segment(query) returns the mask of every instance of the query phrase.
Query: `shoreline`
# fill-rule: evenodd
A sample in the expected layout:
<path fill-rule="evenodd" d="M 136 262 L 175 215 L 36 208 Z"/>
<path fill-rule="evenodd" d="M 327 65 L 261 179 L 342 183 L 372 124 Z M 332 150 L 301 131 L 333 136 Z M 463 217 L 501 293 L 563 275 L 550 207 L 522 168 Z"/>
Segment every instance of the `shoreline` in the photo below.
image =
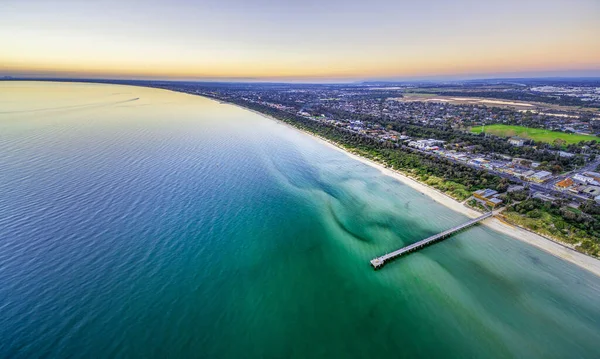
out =
<path fill-rule="evenodd" d="M 378 170 L 384 175 L 391 177 L 419 192 L 423 193 L 436 202 L 454 211 L 471 218 L 479 217 L 481 213 L 464 205 L 455 199 L 398 171 L 386 167 L 379 163 L 348 151 L 334 142 L 298 128 L 278 119 L 255 110 L 244 107 L 240 105 L 227 102 L 220 102 L 225 104 L 232 105 L 251 112 L 308 135 L 331 148 L 341 152 L 352 158 Z M 536 247 L 556 257 L 569 262 L 600 277 L 600 260 L 593 258 L 552 240 L 523 228 L 515 226 L 496 217 L 492 217 L 480 223 L 495 231 Z"/>

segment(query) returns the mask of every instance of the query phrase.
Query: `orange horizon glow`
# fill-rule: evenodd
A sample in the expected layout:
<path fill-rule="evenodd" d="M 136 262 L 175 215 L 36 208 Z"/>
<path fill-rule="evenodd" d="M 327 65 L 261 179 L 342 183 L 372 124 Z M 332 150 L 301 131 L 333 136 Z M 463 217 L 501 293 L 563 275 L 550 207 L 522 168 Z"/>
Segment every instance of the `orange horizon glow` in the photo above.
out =
<path fill-rule="evenodd" d="M 545 5 L 539 14 L 521 14 L 510 9 L 525 4 L 511 0 L 495 4 L 468 0 L 456 0 L 472 7 L 472 12 L 456 10 L 440 0 L 438 7 L 447 7 L 436 13 L 413 4 L 415 12 L 421 12 L 422 18 L 406 15 L 402 21 L 396 21 L 394 16 L 384 18 L 385 12 L 373 12 L 367 19 L 362 12 L 372 8 L 356 3 L 356 11 L 346 13 L 333 6 L 329 16 L 313 23 L 289 11 L 288 4 L 278 10 L 276 19 L 282 18 L 281 24 L 272 22 L 271 8 L 264 8 L 259 12 L 232 16 L 230 7 L 224 7 L 221 13 L 205 13 L 203 8 L 184 0 L 174 0 L 205 17 L 209 25 L 187 18 L 187 14 L 174 10 L 163 22 L 150 22 L 150 18 L 164 10 L 158 2 L 150 1 L 148 13 L 141 20 L 135 17 L 118 22 L 115 17 L 94 13 L 90 26 L 82 16 L 90 11 L 89 4 L 76 6 L 69 2 L 57 1 L 55 5 L 66 6 L 61 14 L 53 7 L 38 12 L 47 25 L 41 27 L 33 23 L 29 26 L 20 11 L 32 10 L 16 2 L 8 8 L 14 17 L 0 18 L 0 43 L 4 44 L 0 57 L 0 75 L 119 77 L 182 79 L 205 78 L 219 79 L 238 78 L 273 79 L 352 79 L 544 72 L 588 71 L 600 74 L 600 24 L 595 20 L 600 13 L 600 5 L 592 0 L 564 1 L 558 0 L 544 1 L 530 0 Z M 372 0 L 382 6 L 401 11 L 409 8 L 386 0 Z M 232 6 L 243 6 L 235 0 L 228 0 Z M 221 21 L 210 22 L 211 17 L 222 17 Z M 64 27 L 60 21 L 72 23 Z"/>

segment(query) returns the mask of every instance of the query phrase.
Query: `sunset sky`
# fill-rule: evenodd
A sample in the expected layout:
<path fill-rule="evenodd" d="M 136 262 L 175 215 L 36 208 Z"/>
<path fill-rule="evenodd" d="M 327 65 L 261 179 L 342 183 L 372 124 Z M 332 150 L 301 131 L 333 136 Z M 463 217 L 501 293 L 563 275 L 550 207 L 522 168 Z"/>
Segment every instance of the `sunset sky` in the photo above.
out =
<path fill-rule="evenodd" d="M 0 0 L 0 75 L 196 79 L 331 80 L 425 78 L 531 75 L 600 75 L 600 0 L 431 0 L 427 1 L 379 0 L 297 0 L 279 1 L 257 0 L 179 0 L 163 1 L 89 0 Z"/>

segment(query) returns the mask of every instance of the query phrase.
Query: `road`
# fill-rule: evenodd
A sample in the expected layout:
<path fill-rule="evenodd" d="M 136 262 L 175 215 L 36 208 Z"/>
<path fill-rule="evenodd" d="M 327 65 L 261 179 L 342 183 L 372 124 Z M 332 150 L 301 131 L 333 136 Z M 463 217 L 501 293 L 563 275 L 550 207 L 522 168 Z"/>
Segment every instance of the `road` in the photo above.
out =
<path fill-rule="evenodd" d="M 420 152 L 424 154 L 434 155 L 455 163 L 465 165 L 474 169 L 480 170 L 511 180 L 511 181 L 528 187 L 534 191 L 560 198 L 573 200 L 579 202 L 585 202 L 590 200 L 590 198 L 569 192 L 557 190 L 555 186 L 556 183 L 570 176 L 575 172 L 594 171 L 600 163 L 600 158 L 589 163 L 582 168 L 559 175 L 544 183 L 537 183 L 523 180 L 515 176 L 506 173 L 484 168 L 464 162 L 441 156 L 432 152 L 417 149 L 404 146 L 400 146 L 404 149 Z"/>

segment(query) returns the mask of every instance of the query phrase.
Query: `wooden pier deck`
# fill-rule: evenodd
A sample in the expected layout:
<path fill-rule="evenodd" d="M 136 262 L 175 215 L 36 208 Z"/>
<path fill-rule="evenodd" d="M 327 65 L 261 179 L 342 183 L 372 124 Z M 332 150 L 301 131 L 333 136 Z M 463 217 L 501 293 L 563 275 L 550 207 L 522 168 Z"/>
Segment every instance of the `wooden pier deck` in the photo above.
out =
<path fill-rule="evenodd" d="M 446 238 L 457 232 L 472 226 L 492 216 L 494 212 L 489 212 L 481 216 L 473 219 L 465 223 L 447 230 L 425 239 L 379 257 L 373 259 L 370 262 L 374 269 L 378 269 L 384 266 L 388 262 L 401 256 L 420 249 L 433 243 Z"/>

